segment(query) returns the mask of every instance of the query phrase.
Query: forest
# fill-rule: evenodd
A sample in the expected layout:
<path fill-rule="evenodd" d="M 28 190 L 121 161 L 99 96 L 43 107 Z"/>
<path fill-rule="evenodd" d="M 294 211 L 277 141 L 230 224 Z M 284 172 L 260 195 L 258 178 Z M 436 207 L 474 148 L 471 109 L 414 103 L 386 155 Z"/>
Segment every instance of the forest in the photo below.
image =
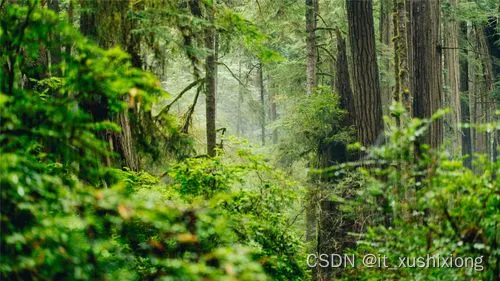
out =
<path fill-rule="evenodd" d="M 0 0 L 0 280 L 24 281 L 69 280 L 257 281 L 262 280 L 324 281 L 331 280 L 500 280 L 500 2 L 491 0 Z"/>

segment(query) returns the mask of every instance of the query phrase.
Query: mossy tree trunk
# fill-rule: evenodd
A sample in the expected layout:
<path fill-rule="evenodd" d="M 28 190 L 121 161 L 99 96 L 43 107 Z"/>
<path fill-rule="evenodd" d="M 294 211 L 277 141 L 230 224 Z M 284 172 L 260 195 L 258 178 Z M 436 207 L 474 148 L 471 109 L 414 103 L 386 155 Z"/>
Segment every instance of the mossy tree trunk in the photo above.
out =
<path fill-rule="evenodd" d="M 80 31 L 85 35 L 96 41 L 102 48 L 109 48 L 118 45 L 130 53 L 134 67 L 141 68 L 140 51 L 140 47 L 138 37 L 131 32 L 135 24 L 129 17 L 130 1 L 112 0 L 104 2 L 99 1 L 81 0 Z M 110 150 L 118 153 L 120 157 L 119 163 L 112 163 L 120 167 L 126 167 L 134 171 L 138 171 L 140 167 L 136 149 L 128 110 L 114 114 L 105 111 L 97 101 L 96 105 L 89 105 L 94 109 L 90 109 L 95 119 L 110 119 L 117 123 L 121 127 L 121 131 L 107 134 L 108 140 L 110 144 Z"/>
<path fill-rule="evenodd" d="M 307 55 L 306 72 L 307 80 L 306 91 L 307 95 L 311 95 L 317 85 L 317 53 L 316 32 L 317 22 L 318 4 L 318 0 L 305 0 L 306 10 L 306 41 Z"/>
<path fill-rule="evenodd" d="M 216 152 L 215 150 L 216 146 L 216 86 L 217 66 L 216 62 L 217 58 L 217 36 L 215 27 L 211 26 L 207 28 L 205 39 L 205 48 L 208 49 L 209 53 L 205 60 L 205 80 L 206 86 L 205 90 L 206 116 L 206 128 L 207 150 L 207 155 L 211 156 L 215 156 Z M 210 10 L 207 15 L 209 22 L 213 23 L 214 16 Z"/>

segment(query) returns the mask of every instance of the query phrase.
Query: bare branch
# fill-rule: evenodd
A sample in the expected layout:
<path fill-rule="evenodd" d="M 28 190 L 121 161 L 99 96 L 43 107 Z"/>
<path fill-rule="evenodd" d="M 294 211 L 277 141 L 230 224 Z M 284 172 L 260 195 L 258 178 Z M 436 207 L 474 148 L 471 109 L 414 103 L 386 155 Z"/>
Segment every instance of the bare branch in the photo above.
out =
<path fill-rule="evenodd" d="M 199 86 L 198 85 L 197 91 L 192 104 L 188 109 L 188 110 L 185 115 L 185 120 L 183 125 L 181 129 L 181 132 L 187 134 L 189 129 L 190 123 L 191 125 L 192 115 L 193 113 L 198 100 L 199 95 L 203 87 L 204 83 L 203 81 Z"/>
<path fill-rule="evenodd" d="M 246 86 L 246 85 L 242 83 L 242 82 L 231 70 L 225 63 L 217 61 L 218 66 L 219 65 L 223 65 L 230 73 L 232 77 L 238 81 L 240 85 L 245 86 Z"/>
<path fill-rule="evenodd" d="M 201 78 L 191 83 L 176 96 L 172 102 L 171 102 L 166 106 L 162 109 L 160 111 L 157 116 L 159 116 L 164 113 L 167 113 L 172 105 L 176 102 L 188 91 L 198 84 L 204 81 L 205 78 Z"/>
<path fill-rule="evenodd" d="M 251 73 L 255 68 L 256 67 L 260 64 L 258 63 L 253 65 L 252 66 L 246 75 L 245 76 L 247 82 L 249 77 L 249 76 Z"/>
<path fill-rule="evenodd" d="M 315 30 L 315 31 L 320 30 L 335 31 L 336 29 L 337 28 L 329 27 L 317 27 Z"/>

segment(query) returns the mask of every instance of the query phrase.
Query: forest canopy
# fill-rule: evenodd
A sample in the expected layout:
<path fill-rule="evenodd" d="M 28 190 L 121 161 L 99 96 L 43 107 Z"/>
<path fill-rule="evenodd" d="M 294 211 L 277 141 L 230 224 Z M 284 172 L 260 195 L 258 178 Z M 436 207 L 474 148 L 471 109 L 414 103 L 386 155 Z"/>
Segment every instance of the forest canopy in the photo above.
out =
<path fill-rule="evenodd" d="M 500 168 L 499 149 L 500 111 L 500 6 L 493 0 L 307 0 L 303 1 L 143 0 L 0 0 L 0 280 L 463 280 L 497 280 L 500 276 Z"/>

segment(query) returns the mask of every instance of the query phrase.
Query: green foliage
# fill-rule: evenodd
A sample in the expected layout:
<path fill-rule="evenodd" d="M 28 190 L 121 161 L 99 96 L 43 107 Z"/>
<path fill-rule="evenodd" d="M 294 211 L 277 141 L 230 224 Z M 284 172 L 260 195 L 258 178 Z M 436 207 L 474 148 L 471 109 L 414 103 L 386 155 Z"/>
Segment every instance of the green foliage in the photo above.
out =
<path fill-rule="evenodd" d="M 434 266 L 414 267 L 401 267 L 393 271 L 386 268 L 367 268 L 361 265 L 354 269 L 350 269 L 343 275 L 345 280 L 458 280 L 471 279 L 494 280 L 500 256 L 497 245 L 499 237 L 498 229 L 500 197 L 500 182 L 497 175 L 500 170 L 500 160 L 492 162 L 482 157 L 478 157 L 477 167 L 481 167 L 482 172 L 478 174 L 464 167 L 461 160 L 449 160 L 446 154 L 430 150 L 424 145 L 418 145 L 419 140 L 426 131 L 432 120 L 409 119 L 404 112 L 400 115 L 407 125 L 401 128 L 396 125 L 393 120 L 389 120 L 389 140 L 384 146 L 371 150 L 370 159 L 365 162 L 366 167 L 361 170 L 364 188 L 358 188 L 357 196 L 350 201 L 341 201 L 357 210 L 357 214 L 376 214 L 366 232 L 360 235 L 357 247 L 352 250 L 360 260 L 366 254 L 387 255 L 390 267 L 399 267 L 399 257 L 425 257 L 430 256 L 471 258 L 481 262 L 474 265 L 451 268 Z M 443 112 L 435 114 L 432 119 L 442 118 Z"/>
<path fill-rule="evenodd" d="M 345 111 L 339 108 L 339 96 L 323 88 L 319 88 L 316 93 L 309 97 L 295 97 L 291 103 L 288 114 L 280 120 L 277 126 L 284 129 L 288 133 L 287 138 L 280 143 L 279 152 L 279 158 L 282 163 L 288 164 L 298 159 L 305 157 L 315 157 L 320 144 L 325 143 L 341 142 L 346 144 L 352 141 L 352 130 L 344 126 Z"/>
<path fill-rule="evenodd" d="M 174 180 L 176 184 L 176 188 L 182 196 L 197 196 L 202 195 L 206 198 L 210 198 L 218 193 L 229 190 L 232 183 L 236 178 L 237 170 L 231 167 L 227 167 L 221 163 L 220 157 L 210 158 L 191 158 L 179 163 L 172 167 L 169 174 Z"/>
<path fill-rule="evenodd" d="M 286 179 L 285 175 L 276 170 L 264 161 L 261 157 L 254 155 L 245 149 L 236 150 L 236 156 L 221 154 L 213 158 L 199 158 L 189 159 L 171 167 L 169 174 L 175 183 L 171 186 L 190 202 L 197 202 L 202 198 L 211 198 L 210 203 L 213 208 L 220 210 L 226 215 L 227 222 L 235 234 L 237 242 L 257 250 L 255 256 L 263 266 L 266 272 L 274 280 L 304 280 L 303 260 L 298 257 L 302 249 L 300 240 L 296 234 L 291 213 L 295 212 L 292 203 L 299 201 L 296 184 Z"/>
<path fill-rule="evenodd" d="M 113 156 L 103 138 L 104 133 L 118 132 L 121 128 L 101 113 L 125 111 L 131 103 L 140 103 L 145 110 L 149 110 L 154 97 L 163 94 L 155 78 L 151 75 L 131 67 L 128 56 L 119 49 L 103 50 L 87 40 L 52 12 L 30 2 L 26 6 L 9 5 L 0 12 L 0 66 L 0 165 L 1 235 L 0 278 L 8 280 L 269 280 L 303 279 L 303 271 L 296 259 L 301 245 L 293 232 L 283 233 L 281 226 L 288 222 L 285 205 L 289 206 L 291 199 L 279 183 L 283 176 L 263 185 L 259 204 L 249 206 L 245 203 L 256 198 L 257 190 L 236 190 L 236 178 L 252 171 L 272 175 L 278 174 L 256 157 L 246 153 L 242 165 L 227 165 L 221 156 L 211 159 L 188 159 L 171 167 L 172 182 L 167 185 L 149 173 L 105 168 L 106 159 Z M 21 76 L 29 74 L 28 62 L 53 44 L 59 48 L 67 43 L 73 44 L 73 55 L 63 54 L 59 64 L 51 66 L 49 70 L 62 76 L 37 79 L 35 86 L 27 87 Z M 252 225 L 249 230 L 237 232 L 247 227 L 247 219 L 259 216 L 260 227 Z M 241 208 L 241 215 L 233 218 L 229 209 Z M 50 41 L 49 33 L 58 35 L 59 41 Z M 196 200 L 199 194 L 214 201 Z"/>
<path fill-rule="evenodd" d="M 43 169 L 43 165 L 35 165 L 31 161 L 12 154 L 2 154 L 2 171 L 0 179 L 2 186 L 2 238 L 1 275 L 8 280 L 35 280 L 40 278 L 54 280 L 137 280 L 137 278 L 151 280 L 243 280 L 266 280 L 261 268 L 251 257 L 251 252 L 232 243 L 231 231 L 224 225 L 224 218 L 220 212 L 194 205 L 188 206 L 179 202 L 167 202 L 157 199 L 144 200 L 126 192 L 118 185 L 109 189 L 95 189 L 75 181 L 65 184 L 65 179 L 58 175 L 52 176 Z"/>
<path fill-rule="evenodd" d="M 144 6 L 132 7 L 130 12 L 140 25 L 133 32 L 143 35 L 145 45 L 148 47 L 158 61 L 164 60 L 168 51 L 184 53 L 194 66 L 195 73 L 199 71 L 202 61 L 208 54 L 205 44 L 205 33 L 211 28 L 215 29 L 220 39 L 219 44 L 222 51 L 232 48 L 236 44 L 259 58 L 264 62 L 278 61 L 282 59 L 280 55 L 268 47 L 266 35 L 257 26 L 229 7 L 226 3 L 218 1 L 192 1 L 179 4 L 179 1 L 167 0 L 165 1 L 145 1 Z M 160 69 L 157 73 L 162 73 L 165 69 Z M 165 68 L 162 62 L 160 67 Z M 213 22 L 209 18 L 213 16 Z"/>

